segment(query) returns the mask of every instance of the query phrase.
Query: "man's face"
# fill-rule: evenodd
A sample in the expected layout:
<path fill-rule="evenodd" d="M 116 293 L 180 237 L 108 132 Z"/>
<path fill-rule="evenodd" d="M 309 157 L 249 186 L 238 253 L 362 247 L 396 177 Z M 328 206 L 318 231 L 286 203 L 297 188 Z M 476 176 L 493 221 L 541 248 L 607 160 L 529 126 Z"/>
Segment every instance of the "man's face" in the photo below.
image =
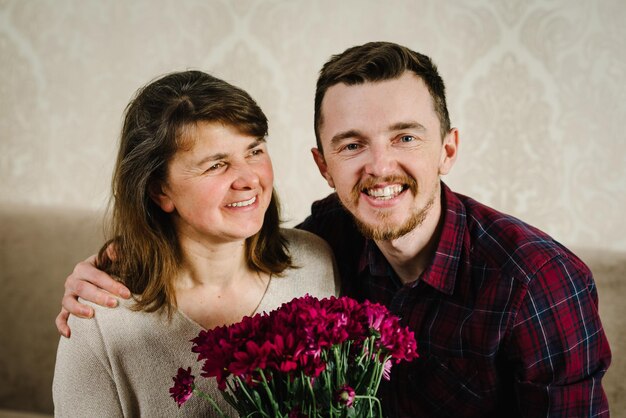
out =
<path fill-rule="evenodd" d="M 423 80 L 410 72 L 406 72 L 396 79 L 350 86 L 342 83 L 333 86 L 327 90 L 321 106 L 322 122 L 319 132 L 324 154 L 313 148 L 313 154 L 321 173 L 336 191 L 342 203 L 353 215 L 366 235 L 377 240 L 396 239 L 414 229 L 430 216 L 440 216 L 439 176 L 448 172 L 454 163 L 458 141 L 458 132 L 453 128 L 442 140 L 439 120 L 434 110 L 432 98 Z"/>

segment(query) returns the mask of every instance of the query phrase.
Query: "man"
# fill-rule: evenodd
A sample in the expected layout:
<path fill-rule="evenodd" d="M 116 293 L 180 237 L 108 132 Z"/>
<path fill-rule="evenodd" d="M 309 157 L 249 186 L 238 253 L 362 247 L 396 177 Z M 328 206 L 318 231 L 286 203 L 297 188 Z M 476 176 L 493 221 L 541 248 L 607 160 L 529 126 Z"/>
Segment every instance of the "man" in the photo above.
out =
<path fill-rule="evenodd" d="M 610 362 L 610 350 L 598 314 L 596 288 L 590 271 L 575 255 L 541 231 L 450 190 L 439 178 L 449 172 L 455 162 L 459 141 L 458 130 L 450 126 L 443 82 L 430 58 L 393 43 L 374 42 L 351 48 L 324 64 L 318 80 L 315 102 L 315 129 L 318 147 L 311 151 L 321 173 L 336 193 L 312 205 L 312 214 L 299 226 L 325 238 L 334 250 L 342 277 L 344 294 L 385 304 L 415 332 L 420 358 L 411 363 L 394 366 L 391 380 L 383 385 L 380 392 L 387 417 L 609 416 L 607 401 L 600 382 Z M 89 281 L 119 295 L 112 281 L 86 263 L 81 263 L 67 280 L 64 306 L 73 313 L 81 314 L 76 295 L 104 303 L 109 296 L 96 290 Z M 60 330 L 67 332 L 65 310 L 56 318 Z"/>

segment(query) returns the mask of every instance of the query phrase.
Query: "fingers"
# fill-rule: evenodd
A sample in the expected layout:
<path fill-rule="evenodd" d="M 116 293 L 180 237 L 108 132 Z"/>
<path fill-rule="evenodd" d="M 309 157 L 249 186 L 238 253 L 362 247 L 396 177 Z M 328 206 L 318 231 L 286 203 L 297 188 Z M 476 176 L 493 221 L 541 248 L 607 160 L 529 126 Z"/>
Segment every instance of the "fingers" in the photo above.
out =
<path fill-rule="evenodd" d="M 64 295 L 62 299 L 62 308 L 60 313 L 56 317 L 55 322 L 58 332 L 65 337 L 69 338 L 71 331 L 68 325 L 68 319 L 70 314 L 85 318 L 91 318 L 94 314 L 93 308 L 79 302 L 78 297 L 102 306 L 111 307 L 116 307 L 119 301 L 113 296 L 118 296 L 126 299 L 131 296 L 130 291 L 126 287 L 95 267 L 96 256 L 94 255 L 77 264 L 72 273 L 66 278 Z"/>
<path fill-rule="evenodd" d="M 95 255 L 77 264 L 72 273 L 66 278 L 64 295 L 62 301 L 62 307 L 71 314 L 85 318 L 89 318 L 93 316 L 93 309 L 77 301 L 79 297 L 83 299 L 102 306 L 109 307 L 113 307 L 117 306 L 118 302 L 114 296 L 118 296 L 124 298 L 130 298 L 130 291 L 123 285 L 112 278 L 107 274 L 97 269 L 94 265 L 96 257 Z"/>
<path fill-rule="evenodd" d="M 115 250 L 115 246 L 114 242 L 112 242 L 107 246 L 106 250 L 106 254 L 109 259 L 115 261 L 117 258 L 117 254 Z"/>
<path fill-rule="evenodd" d="M 100 270 L 95 267 L 96 255 L 92 255 L 82 262 L 78 263 L 74 269 L 73 273 L 66 279 L 66 290 L 69 284 L 78 283 L 74 280 L 85 281 L 91 283 L 97 287 L 110 293 L 126 299 L 130 297 L 130 292 L 123 284 L 115 280 L 106 273 Z M 91 301 L 80 293 L 79 293 L 77 295 Z"/>
<path fill-rule="evenodd" d="M 69 312 L 63 308 L 62 308 L 60 312 L 57 316 L 55 320 L 55 324 L 59 333 L 66 338 L 70 338 L 71 332 L 67 322 L 69 317 Z"/>
<path fill-rule="evenodd" d="M 89 318 L 93 317 L 94 313 L 93 308 L 79 302 L 76 296 L 69 294 L 65 294 L 62 299 L 62 309 L 66 310 L 70 314 L 83 318 Z"/>
<path fill-rule="evenodd" d="M 113 307 L 117 305 L 117 300 L 111 295 L 115 295 L 126 299 L 130 297 L 130 292 L 125 286 L 112 278 L 104 272 L 99 270 L 94 266 L 95 260 L 95 255 L 76 265 L 72 273 L 66 280 L 65 285 L 66 293 L 74 296 L 78 296 L 99 305 Z"/>

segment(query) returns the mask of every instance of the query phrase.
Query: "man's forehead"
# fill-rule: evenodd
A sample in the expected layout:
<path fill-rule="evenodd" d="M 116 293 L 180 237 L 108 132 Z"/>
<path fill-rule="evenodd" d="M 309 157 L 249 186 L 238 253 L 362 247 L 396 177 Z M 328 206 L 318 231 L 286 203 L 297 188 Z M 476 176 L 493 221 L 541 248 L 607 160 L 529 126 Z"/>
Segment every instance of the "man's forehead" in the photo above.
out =
<path fill-rule="evenodd" d="M 416 76 L 409 76 L 398 79 L 362 83 L 355 85 L 350 85 L 343 83 L 336 84 L 329 88 L 321 104 L 321 111 L 324 121 L 348 115 L 354 115 L 360 112 L 372 112 L 376 115 L 392 110 L 403 120 L 407 118 L 408 114 L 401 116 L 401 114 L 412 110 L 406 107 L 417 108 L 429 108 L 434 110 L 432 98 L 429 91 L 423 81 Z"/>
<path fill-rule="evenodd" d="M 354 101 L 373 99 L 388 103 L 397 100 L 418 100 L 432 102 L 432 98 L 430 92 L 422 79 L 414 74 L 406 72 L 400 77 L 388 80 L 374 81 L 367 81 L 363 83 L 355 84 L 339 83 L 329 87 L 325 94 L 321 104 L 321 111 L 328 107 L 329 101 L 336 105 L 341 105 L 345 102 L 352 102 L 345 104 L 351 107 L 355 105 Z"/>

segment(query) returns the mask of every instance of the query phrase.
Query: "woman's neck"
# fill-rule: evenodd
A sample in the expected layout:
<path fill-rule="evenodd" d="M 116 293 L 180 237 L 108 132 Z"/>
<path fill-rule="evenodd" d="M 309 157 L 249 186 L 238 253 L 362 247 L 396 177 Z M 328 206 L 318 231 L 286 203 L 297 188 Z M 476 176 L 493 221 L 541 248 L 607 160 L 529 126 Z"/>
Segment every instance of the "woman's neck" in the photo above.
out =
<path fill-rule="evenodd" d="M 191 319 L 205 328 L 209 329 L 218 326 L 231 324 L 240 321 L 243 317 L 253 315 L 261 302 L 269 285 L 270 276 L 257 271 L 249 266 L 246 258 L 245 241 L 211 246 L 183 246 L 183 264 L 175 285 L 177 307 Z"/>
<path fill-rule="evenodd" d="M 229 287 L 236 278 L 251 274 L 247 263 L 245 251 L 245 241 L 235 242 L 209 246 L 195 243 L 181 243 L 183 258 L 182 268 L 179 274 L 176 286 L 186 288 L 202 286 Z"/>

